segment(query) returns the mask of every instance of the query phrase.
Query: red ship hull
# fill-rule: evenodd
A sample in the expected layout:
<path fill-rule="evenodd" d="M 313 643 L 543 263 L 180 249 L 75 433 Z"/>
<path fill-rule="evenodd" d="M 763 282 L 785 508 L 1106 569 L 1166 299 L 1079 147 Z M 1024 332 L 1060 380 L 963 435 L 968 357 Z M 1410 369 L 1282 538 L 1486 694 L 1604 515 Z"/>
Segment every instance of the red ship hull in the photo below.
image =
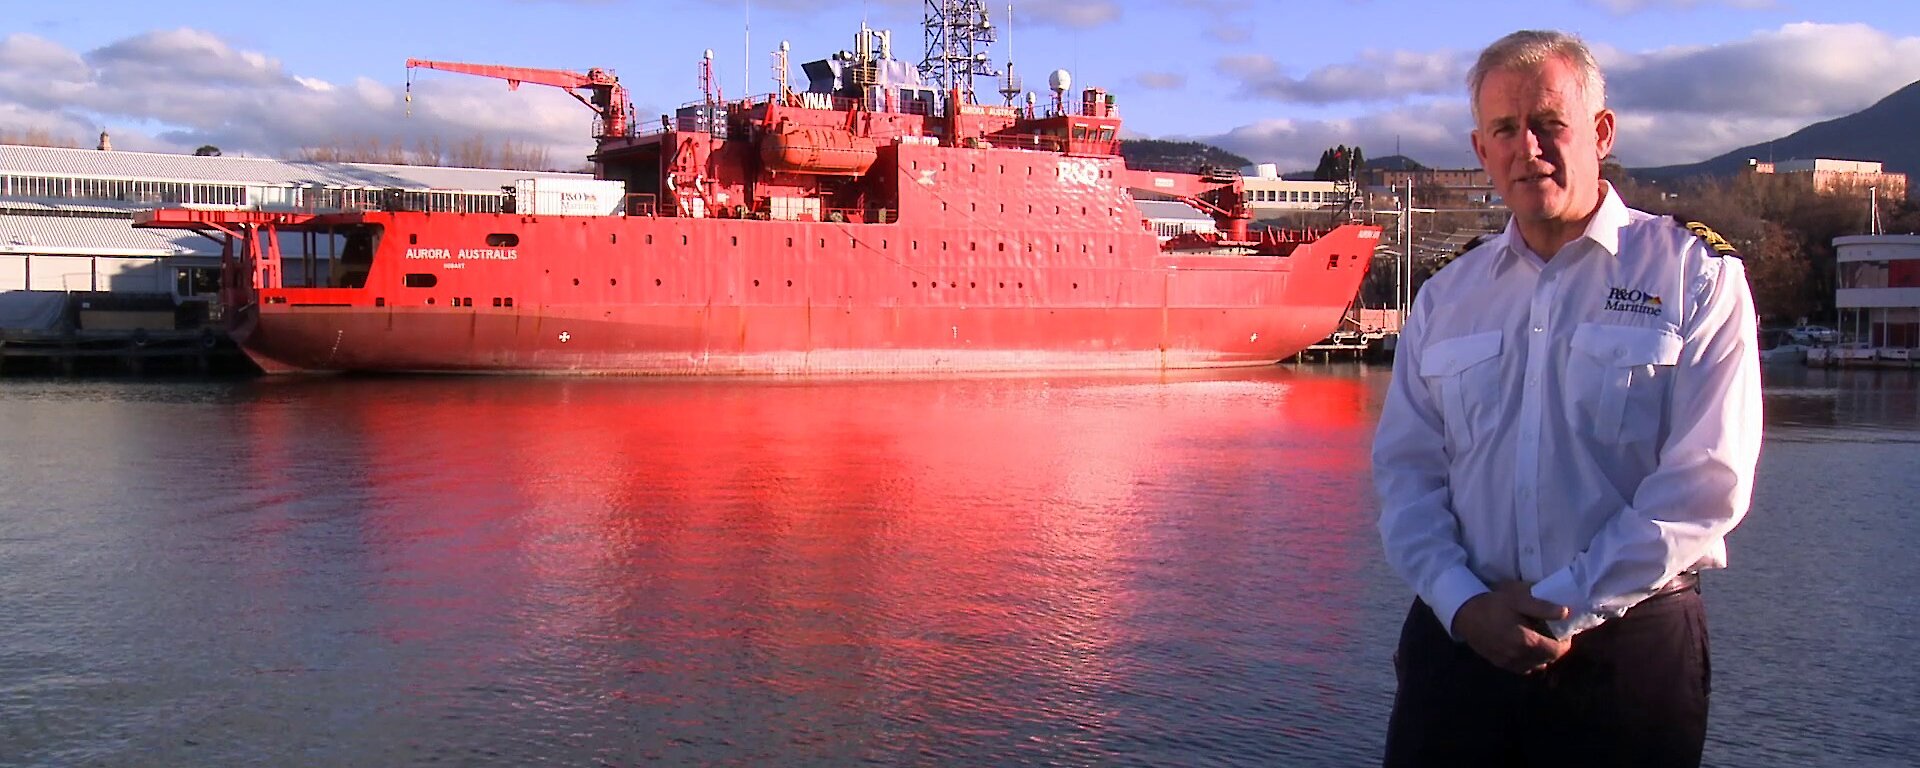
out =
<path fill-rule="evenodd" d="M 1087 255 L 1081 267 L 1048 265 L 1022 251 L 955 249 L 954 238 L 922 238 L 922 249 L 945 240 L 948 254 L 969 253 L 943 263 L 911 263 L 912 232 L 887 225 L 710 221 L 765 241 L 808 243 L 784 254 L 729 246 L 721 253 L 667 255 L 602 249 L 579 255 L 463 263 L 459 270 L 440 269 L 433 289 L 263 289 L 251 305 L 235 307 L 235 339 L 266 371 L 546 372 L 584 374 L 795 374 L 1195 368 L 1273 363 L 1327 336 L 1359 284 L 1377 229 L 1344 226 L 1283 257 L 1137 253 L 1152 237 L 1134 238 L 1135 266 L 1115 268 Z M 423 214 L 361 214 L 396 231 L 415 220 L 458 219 L 462 229 L 498 229 L 510 222 L 521 238 L 520 254 L 539 249 L 538 234 L 551 226 L 573 236 L 568 241 L 646 239 L 644 220 L 592 220 Z M 678 242 L 669 225 L 654 241 Z"/>

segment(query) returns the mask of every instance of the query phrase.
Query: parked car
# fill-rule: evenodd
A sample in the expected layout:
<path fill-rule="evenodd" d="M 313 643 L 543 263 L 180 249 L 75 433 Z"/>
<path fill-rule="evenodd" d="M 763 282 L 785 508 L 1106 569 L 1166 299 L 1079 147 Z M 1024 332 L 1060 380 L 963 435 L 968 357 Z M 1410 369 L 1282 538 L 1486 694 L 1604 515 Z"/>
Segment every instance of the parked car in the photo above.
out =
<path fill-rule="evenodd" d="M 1791 329 L 1787 332 L 1797 341 L 1804 344 L 1818 344 L 1833 343 L 1839 340 L 1839 334 L 1832 329 L 1824 326 L 1812 325 L 1803 325 Z"/>

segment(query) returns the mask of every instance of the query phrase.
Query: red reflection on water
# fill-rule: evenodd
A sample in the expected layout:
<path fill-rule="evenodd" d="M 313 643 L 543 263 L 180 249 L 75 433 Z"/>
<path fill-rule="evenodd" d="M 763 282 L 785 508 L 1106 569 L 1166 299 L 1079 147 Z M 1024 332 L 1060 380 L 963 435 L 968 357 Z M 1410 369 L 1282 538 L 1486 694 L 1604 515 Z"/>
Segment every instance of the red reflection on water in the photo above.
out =
<path fill-rule="evenodd" d="M 1095 724 L 1107 715 L 1077 693 L 1132 673 L 1116 648 L 1154 631 L 1153 617 L 1174 610 L 1206 615 L 1211 588 L 1277 591 L 1280 624 L 1351 633 L 1351 591 L 1376 558 L 1364 485 L 1373 396 L 1362 379 L 1264 371 L 1166 379 L 1101 378 L 799 383 L 453 379 L 305 381 L 245 407 L 242 418 L 262 473 L 286 473 L 299 445 L 323 435 L 349 444 L 324 482 L 351 486 L 363 523 L 386 637 L 395 642 L 444 645 L 476 667 L 532 657 L 629 672 L 613 692 L 626 701 L 669 707 L 683 686 L 742 684 L 884 708 L 903 723 L 939 722 L 957 709 L 1022 717 L 1041 710 Z M 995 685 L 1010 677 L 1039 681 L 1025 686 Z"/>

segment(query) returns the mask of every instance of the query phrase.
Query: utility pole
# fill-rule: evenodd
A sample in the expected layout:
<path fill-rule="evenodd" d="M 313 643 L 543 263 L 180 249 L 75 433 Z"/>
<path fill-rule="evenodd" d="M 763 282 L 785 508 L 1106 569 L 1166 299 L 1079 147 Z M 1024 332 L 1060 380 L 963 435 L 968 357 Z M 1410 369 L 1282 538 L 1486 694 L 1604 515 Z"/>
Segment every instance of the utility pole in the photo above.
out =
<path fill-rule="evenodd" d="M 1409 178 L 1402 201 L 1402 212 L 1400 217 L 1402 262 L 1399 281 L 1401 293 L 1397 298 L 1399 327 L 1403 328 L 1411 307 L 1412 296 L 1413 256 L 1411 241 L 1412 230 L 1413 192 L 1414 186 Z"/>

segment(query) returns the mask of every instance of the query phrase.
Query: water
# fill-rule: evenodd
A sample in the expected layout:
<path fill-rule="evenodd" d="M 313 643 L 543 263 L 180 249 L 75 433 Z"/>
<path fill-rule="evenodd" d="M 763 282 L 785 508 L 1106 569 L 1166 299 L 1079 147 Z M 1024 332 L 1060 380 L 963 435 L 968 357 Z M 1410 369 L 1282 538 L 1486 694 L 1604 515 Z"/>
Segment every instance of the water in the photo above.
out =
<path fill-rule="evenodd" d="M 1387 375 L 1380 369 L 1332 367 L 1160 376 L 974 378 L 960 381 L 725 382 L 469 378 L 0 383 L 0 765 L 770 764 L 1345 765 L 1376 763 L 1392 694 L 1390 653 L 1409 595 L 1381 562 L 1365 460 Z M 1920 666 L 1907 661 L 1920 636 L 1917 500 L 1920 493 L 1920 380 L 1908 373 L 1787 371 L 1769 381 L 1769 431 L 1755 512 L 1731 540 L 1735 568 L 1707 582 L 1716 656 L 1711 765 L 1905 765 L 1920 734 Z"/>

